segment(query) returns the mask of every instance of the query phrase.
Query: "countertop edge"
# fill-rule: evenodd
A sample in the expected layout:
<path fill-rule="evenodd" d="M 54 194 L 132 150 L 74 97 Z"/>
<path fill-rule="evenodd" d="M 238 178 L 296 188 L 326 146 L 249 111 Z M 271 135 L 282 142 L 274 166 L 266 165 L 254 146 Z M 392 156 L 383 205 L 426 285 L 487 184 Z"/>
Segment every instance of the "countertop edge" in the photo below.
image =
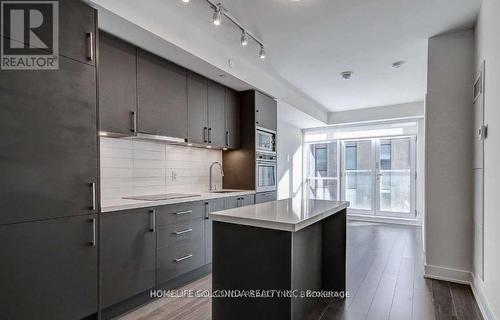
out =
<path fill-rule="evenodd" d="M 227 193 L 212 193 L 200 192 L 201 196 L 197 197 L 191 197 L 175 199 L 166 200 L 150 201 L 139 201 L 136 203 L 120 204 L 101 207 L 100 212 L 103 213 L 107 213 L 126 210 L 146 208 L 162 206 L 183 203 L 203 201 L 212 200 L 237 196 L 256 194 L 257 192 L 254 190 L 250 190 L 246 191 L 239 191 Z M 137 201 L 135 200 L 127 200 L 130 201 Z"/>
<path fill-rule="evenodd" d="M 210 213 L 210 219 L 215 222 L 229 223 L 262 228 L 282 231 L 295 232 L 299 231 L 342 210 L 349 208 L 349 202 L 346 201 L 340 205 L 308 219 L 295 223 L 278 222 L 274 221 L 260 220 L 241 217 L 234 216 L 220 215 Z"/>

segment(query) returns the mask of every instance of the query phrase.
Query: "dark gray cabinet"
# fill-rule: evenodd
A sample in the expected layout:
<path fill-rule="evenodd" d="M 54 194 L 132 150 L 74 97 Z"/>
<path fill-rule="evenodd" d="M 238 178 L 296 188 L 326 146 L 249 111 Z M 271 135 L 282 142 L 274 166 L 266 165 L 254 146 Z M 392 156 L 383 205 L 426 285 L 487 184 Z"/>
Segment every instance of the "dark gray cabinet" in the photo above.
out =
<path fill-rule="evenodd" d="M 226 145 L 225 113 L 224 102 L 225 104 L 225 87 L 215 82 L 209 80 L 208 83 L 208 139 L 210 144 L 221 147 Z"/>
<path fill-rule="evenodd" d="M 240 145 L 240 105 L 239 96 L 237 92 L 231 89 L 226 88 L 225 93 L 225 121 L 226 135 L 225 146 L 232 149 L 238 149 Z"/>
<path fill-rule="evenodd" d="M 0 226 L 0 289 L 0 307 L 3 319 L 80 319 L 96 313 L 98 302 L 98 279 L 97 248 L 95 244 L 97 240 L 96 215 L 81 215 L 73 217 L 53 219 L 49 220 Z"/>
<path fill-rule="evenodd" d="M 255 204 L 255 196 L 252 194 L 248 195 L 238 196 L 232 197 L 228 197 L 224 198 L 224 201 L 225 209 L 231 209 L 239 207 L 242 207 L 250 205 Z"/>
<path fill-rule="evenodd" d="M 136 48 L 132 45 L 104 32 L 100 32 L 99 37 L 99 114 L 100 130 L 109 133 L 124 135 L 132 135 L 135 131 L 137 111 L 136 70 Z"/>
<path fill-rule="evenodd" d="M 187 84 L 187 71 L 181 67 L 143 50 L 138 49 L 137 58 L 137 83 L 138 105 L 138 132 L 148 134 L 180 138 L 186 139 L 188 135 L 187 129 L 188 125 Z"/>
<path fill-rule="evenodd" d="M 2 102 L 0 108 L 0 151 L 0 171 L 2 175 L 0 182 L 0 224 L 37 220 L 96 212 L 98 196 L 97 189 L 97 174 L 98 170 L 97 155 L 96 96 L 96 68 L 64 57 L 60 57 L 59 70 L 3 71 L 0 77 L 0 94 Z"/>
<path fill-rule="evenodd" d="M 255 112 L 256 126 L 262 127 L 268 129 L 275 131 L 277 130 L 277 105 L 276 101 L 272 98 L 268 96 L 257 91 L 255 91 Z"/>
<path fill-rule="evenodd" d="M 224 199 L 214 199 L 216 200 L 211 200 L 205 203 L 205 214 L 206 212 L 204 225 L 205 233 L 205 263 L 207 264 L 212 263 L 212 220 L 209 219 L 209 213 L 224 210 L 225 206 Z"/>
<path fill-rule="evenodd" d="M 208 84 L 207 79 L 192 72 L 188 72 L 188 138 L 189 142 L 200 144 L 208 143 Z"/>
<path fill-rule="evenodd" d="M 101 267 L 101 283 L 102 305 L 105 308 L 154 287 L 155 281 L 156 257 L 155 210 L 146 208 L 142 209 L 130 210 L 103 214 L 101 220 L 102 224 L 101 229 L 102 234 L 100 255 Z"/>
<path fill-rule="evenodd" d="M 57 27 L 59 45 L 58 46 L 58 54 L 90 65 L 95 65 L 96 59 L 96 29 L 97 11 L 79 0 L 65 0 L 63 1 L 58 1 L 58 29 Z M 26 37 L 18 37 L 12 34 L 5 34 L 5 37 L 27 44 Z M 51 28 L 47 28 L 41 32 L 52 32 Z M 47 49 L 39 49 L 43 51 L 47 51 Z M 32 46 L 37 44 L 30 43 Z"/>
<path fill-rule="evenodd" d="M 255 202 L 256 204 L 268 202 L 277 200 L 277 192 L 275 191 L 271 191 L 269 192 L 256 193 L 255 196 Z"/>
<path fill-rule="evenodd" d="M 160 207 L 157 212 L 157 258 L 156 262 L 157 268 L 157 284 L 161 285 L 183 274 L 196 269 L 204 265 L 205 261 L 204 214 L 204 202 L 190 202 Z"/>

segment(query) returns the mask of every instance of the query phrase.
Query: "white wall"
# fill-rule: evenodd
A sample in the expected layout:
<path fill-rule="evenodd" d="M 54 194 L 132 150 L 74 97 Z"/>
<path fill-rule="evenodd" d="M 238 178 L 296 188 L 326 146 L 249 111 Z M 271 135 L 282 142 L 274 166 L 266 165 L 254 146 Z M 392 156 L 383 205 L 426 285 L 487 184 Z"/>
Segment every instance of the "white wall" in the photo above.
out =
<path fill-rule="evenodd" d="M 426 148 L 425 201 L 426 275 L 451 278 L 457 280 L 469 281 L 472 265 L 472 154 L 472 121 L 473 117 L 472 98 L 474 48 L 474 35 L 472 30 L 468 30 L 439 36 L 429 39 L 428 64 L 428 82 L 425 114 L 426 124 Z"/>
<path fill-rule="evenodd" d="M 409 103 L 376 107 L 359 109 L 337 112 L 330 112 L 328 115 L 328 124 L 340 124 L 375 121 L 420 117 L 424 116 L 424 101 L 418 101 Z"/>
<path fill-rule="evenodd" d="M 486 60 L 485 85 L 485 122 L 488 126 L 488 137 L 484 143 L 484 282 L 477 278 L 474 284 L 491 312 L 490 317 L 500 319 L 500 256 L 499 252 L 500 242 L 500 216 L 499 212 L 500 204 L 500 167 L 499 163 L 500 155 L 500 53 L 500 43 L 498 33 L 500 29 L 500 2 L 496 0 L 483 0 L 482 6 L 476 28 L 476 56 L 475 65 L 477 70 L 482 60 Z"/>

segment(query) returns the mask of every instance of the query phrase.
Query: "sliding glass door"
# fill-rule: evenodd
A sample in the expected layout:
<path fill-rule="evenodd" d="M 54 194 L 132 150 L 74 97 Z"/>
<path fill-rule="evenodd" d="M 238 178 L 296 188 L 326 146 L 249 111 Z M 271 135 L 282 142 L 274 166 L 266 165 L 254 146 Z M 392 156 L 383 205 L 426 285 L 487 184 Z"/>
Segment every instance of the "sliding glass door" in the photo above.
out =
<path fill-rule="evenodd" d="M 415 137 L 398 137 L 396 138 L 383 138 L 356 140 L 344 140 L 341 147 L 342 165 L 341 198 L 350 201 L 350 213 L 358 214 L 415 218 Z"/>

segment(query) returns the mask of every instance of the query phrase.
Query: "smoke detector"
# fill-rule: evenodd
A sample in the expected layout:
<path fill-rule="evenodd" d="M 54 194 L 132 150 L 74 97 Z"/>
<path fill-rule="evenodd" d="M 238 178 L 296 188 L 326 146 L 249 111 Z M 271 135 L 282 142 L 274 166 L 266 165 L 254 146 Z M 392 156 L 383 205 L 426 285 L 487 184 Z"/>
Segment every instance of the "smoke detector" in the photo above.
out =
<path fill-rule="evenodd" d="M 352 78 L 353 72 L 351 71 L 345 71 L 341 73 L 340 72 L 341 77 L 345 80 L 350 80 Z"/>

